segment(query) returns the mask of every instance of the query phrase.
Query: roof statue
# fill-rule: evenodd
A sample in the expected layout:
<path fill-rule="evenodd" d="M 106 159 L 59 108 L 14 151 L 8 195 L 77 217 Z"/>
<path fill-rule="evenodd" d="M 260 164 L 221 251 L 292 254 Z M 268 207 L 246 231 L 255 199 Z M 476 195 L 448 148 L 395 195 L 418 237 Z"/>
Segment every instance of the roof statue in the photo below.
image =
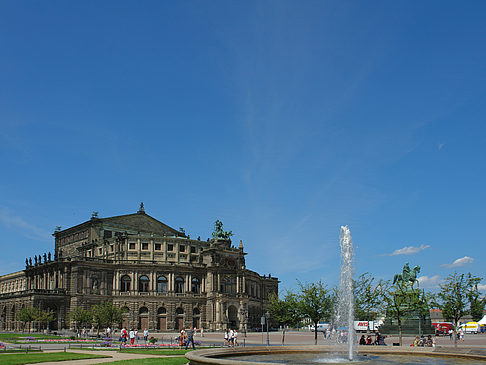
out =
<path fill-rule="evenodd" d="M 404 266 L 403 269 L 402 274 L 396 274 L 394 277 L 393 284 L 397 283 L 398 282 L 406 282 L 404 283 L 410 282 L 412 286 L 413 287 L 414 282 L 418 282 L 417 277 L 417 273 L 419 273 L 421 268 L 419 267 L 421 266 L 414 266 L 413 269 L 410 269 L 408 261 Z"/>
<path fill-rule="evenodd" d="M 224 231 L 223 228 L 223 224 L 220 220 L 216 220 L 215 224 L 215 228 L 212 234 L 213 239 L 217 239 L 230 240 L 230 238 L 233 234 L 232 231 Z"/>
<path fill-rule="evenodd" d="M 145 213 L 144 204 L 145 203 L 141 202 L 140 205 L 138 212 L 138 213 L 143 214 Z"/>

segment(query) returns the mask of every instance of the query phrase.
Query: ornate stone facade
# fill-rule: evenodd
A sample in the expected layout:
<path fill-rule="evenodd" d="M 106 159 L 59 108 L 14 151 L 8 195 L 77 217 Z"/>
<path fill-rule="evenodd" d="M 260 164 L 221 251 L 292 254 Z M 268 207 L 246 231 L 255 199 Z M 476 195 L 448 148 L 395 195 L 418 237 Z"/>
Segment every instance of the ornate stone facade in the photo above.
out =
<path fill-rule="evenodd" d="M 22 325 L 15 319 L 15 312 L 24 306 L 34 306 L 45 310 L 50 308 L 55 314 L 56 320 L 49 325 L 51 329 L 71 328 L 72 324 L 67 321 L 67 313 L 77 306 L 87 307 L 110 299 L 118 306 L 128 308 L 123 325 L 127 327 L 163 331 L 177 330 L 183 326 L 202 327 L 207 330 L 219 330 L 229 327 L 244 330 L 259 326 L 260 318 L 265 311 L 269 294 L 278 292 L 278 279 L 270 276 L 262 276 L 246 268 L 244 248 L 240 240 L 239 247 L 233 247 L 231 240 L 217 237 L 206 241 L 191 238 L 146 214 L 142 206 L 138 213 L 99 219 L 95 213 L 89 221 L 64 230 L 56 230 L 54 255 L 46 255 L 27 260 L 25 270 L 0 277 L 0 330 L 20 330 Z"/>

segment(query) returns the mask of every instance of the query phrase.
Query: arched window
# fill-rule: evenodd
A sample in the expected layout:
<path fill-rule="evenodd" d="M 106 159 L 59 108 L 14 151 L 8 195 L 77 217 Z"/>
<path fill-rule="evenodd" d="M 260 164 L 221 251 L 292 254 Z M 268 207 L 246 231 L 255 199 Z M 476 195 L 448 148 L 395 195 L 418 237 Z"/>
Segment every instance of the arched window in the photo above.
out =
<path fill-rule="evenodd" d="M 124 292 L 129 292 L 131 288 L 131 278 L 127 275 L 123 275 L 121 279 L 121 291 Z"/>
<path fill-rule="evenodd" d="M 159 276 L 157 279 L 157 292 L 160 293 L 166 293 L 167 291 L 167 278 L 164 276 Z"/>
<path fill-rule="evenodd" d="M 184 279 L 181 277 L 177 277 L 175 280 L 175 292 L 178 293 L 183 293 L 184 291 Z"/>
<path fill-rule="evenodd" d="M 148 313 L 148 308 L 146 307 L 141 307 L 139 310 L 139 314 L 142 315 L 147 315 Z"/>
<path fill-rule="evenodd" d="M 198 278 L 193 278 L 191 282 L 191 292 L 196 293 L 200 293 L 200 282 Z"/>
<path fill-rule="evenodd" d="M 149 278 L 145 275 L 144 275 L 139 278 L 139 292 L 148 292 L 149 290 Z"/>
<path fill-rule="evenodd" d="M 193 315 L 195 316 L 200 315 L 200 310 L 198 308 L 194 308 L 193 311 Z"/>
<path fill-rule="evenodd" d="M 166 308 L 164 307 L 160 307 L 159 309 L 158 307 L 157 314 L 160 315 L 165 315 L 166 313 Z"/>

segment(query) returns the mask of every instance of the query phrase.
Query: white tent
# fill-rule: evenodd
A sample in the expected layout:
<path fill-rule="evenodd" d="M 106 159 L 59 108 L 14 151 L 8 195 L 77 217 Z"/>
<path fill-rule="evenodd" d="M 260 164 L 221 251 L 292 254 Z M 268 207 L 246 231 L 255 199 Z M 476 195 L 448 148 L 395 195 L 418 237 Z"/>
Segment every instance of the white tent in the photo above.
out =
<path fill-rule="evenodd" d="M 486 314 L 479 322 L 478 320 L 478 324 L 482 325 L 486 325 Z"/>

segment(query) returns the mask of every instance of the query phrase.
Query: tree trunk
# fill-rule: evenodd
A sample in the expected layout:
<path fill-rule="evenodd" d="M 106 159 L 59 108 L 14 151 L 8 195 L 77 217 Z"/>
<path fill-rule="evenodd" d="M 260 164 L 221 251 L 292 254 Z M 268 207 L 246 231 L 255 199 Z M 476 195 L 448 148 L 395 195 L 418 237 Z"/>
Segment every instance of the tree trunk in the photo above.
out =
<path fill-rule="evenodd" d="M 282 346 L 284 345 L 285 339 L 286 326 L 284 324 L 283 328 L 282 341 Z"/>
<path fill-rule="evenodd" d="M 318 322 L 316 322 L 314 323 L 315 327 L 314 333 L 315 337 L 315 345 L 317 345 L 317 334 Z"/>
<path fill-rule="evenodd" d="M 455 319 L 453 324 L 454 324 L 453 334 L 454 338 L 454 347 L 457 347 L 457 320 Z"/>
<path fill-rule="evenodd" d="M 399 339 L 399 345 L 402 346 L 402 326 L 401 321 L 402 320 L 398 319 L 398 323 Z"/>

